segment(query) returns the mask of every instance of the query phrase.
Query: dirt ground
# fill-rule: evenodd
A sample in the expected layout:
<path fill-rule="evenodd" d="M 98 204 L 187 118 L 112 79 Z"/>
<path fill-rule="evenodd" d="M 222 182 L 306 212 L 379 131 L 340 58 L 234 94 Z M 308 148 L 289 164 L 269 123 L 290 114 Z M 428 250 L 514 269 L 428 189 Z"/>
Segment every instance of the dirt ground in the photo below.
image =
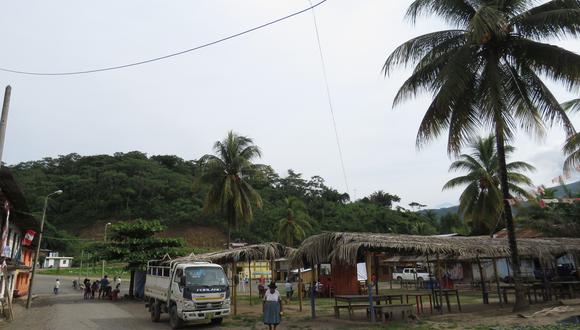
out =
<path fill-rule="evenodd" d="M 317 329 L 472 329 L 476 330 L 491 329 L 509 329 L 513 326 L 525 326 L 552 325 L 568 316 L 580 315 L 580 305 L 558 307 L 558 304 L 534 305 L 522 315 L 531 317 L 524 318 L 512 313 L 510 307 L 501 308 L 495 305 L 466 305 L 461 313 L 455 311 L 441 315 L 429 315 L 410 321 L 392 321 L 387 324 L 376 323 L 371 325 L 367 320 L 365 311 L 358 311 L 352 321 L 345 319 L 335 320 L 331 305 L 319 306 L 317 319 L 311 320 L 309 306 L 304 306 L 303 312 L 299 312 L 297 301 L 285 306 L 285 313 L 282 323 L 277 329 L 302 329 L 306 330 Z M 159 323 L 152 323 L 143 303 L 139 301 L 122 301 L 118 302 L 100 301 L 83 301 L 81 295 L 71 294 L 58 295 L 43 295 L 34 300 L 34 306 L 30 311 L 24 308 L 23 301 L 19 301 L 15 308 L 16 320 L 10 323 L 0 323 L 1 329 L 80 329 L 134 329 L 143 330 L 170 329 L 166 314 Z M 261 306 L 249 306 L 249 301 L 241 301 L 238 306 L 238 315 L 227 318 L 219 329 L 268 329 L 261 321 Z M 217 329 L 218 327 L 202 324 L 196 324 L 185 327 L 189 329 Z M 548 312 L 536 313 L 541 310 L 556 307 L 558 308 Z"/>

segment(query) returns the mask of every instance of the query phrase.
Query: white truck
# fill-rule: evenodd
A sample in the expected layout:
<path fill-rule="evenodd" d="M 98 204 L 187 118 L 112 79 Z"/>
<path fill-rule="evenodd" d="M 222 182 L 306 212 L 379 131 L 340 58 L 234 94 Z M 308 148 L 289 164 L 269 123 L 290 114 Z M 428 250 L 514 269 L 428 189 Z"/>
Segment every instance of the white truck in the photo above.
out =
<path fill-rule="evenodd" d="M 431 277 L 429 273 L 421 272 L 416 272 L 418 271 L 414 268 L 403 268 L 402 272 L 393 272 L 392 277 L 397 280 L 417 280 L 421 281 L 423 280 L 427 280 Z"/>
<path fill-rule="evenodd" d="M 230 291 L 227 278 L 222 267 L 216 264 L 205 262 L 186 262 L 175 260 L 148 261 L 144 294 L 146 301 L 146 306 L 150 313 L 152 322 L 158 322 L 162 313 L 169 313 L 171 328 L 176 329 L 181 327 L 187 322 L 199 320 L 208 320 L 213 324 L 218 325 L 222 323 L 224 317 L 230 314 Z"/>

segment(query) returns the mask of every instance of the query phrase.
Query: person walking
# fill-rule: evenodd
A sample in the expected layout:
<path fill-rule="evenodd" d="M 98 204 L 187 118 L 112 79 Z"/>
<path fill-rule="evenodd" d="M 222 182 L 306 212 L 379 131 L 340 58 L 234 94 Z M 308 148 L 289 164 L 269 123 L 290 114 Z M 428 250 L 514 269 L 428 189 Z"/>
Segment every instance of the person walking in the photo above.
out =
<path fill-rule="evenodd" d="M 91 286 L 91 299 L 95 299 L 95 294 L 97 291 L 101 292 L 100 288 L 100 284 L 99 280 L 95 280 Z"/>
<path fill-rule="evenodd" d="M 53 287 L 53 292 L 56 296 L 59 293 L 60 283 L 59 279 L 57 278 L 55 282 L 54 289 Z"/>
<path fill-rule="evenodd" d="M 291 284 L 289 277 L 286 281 L 285 286 L 286 297 L 288 301 L 290 301 L 293 295 L 293 287 L 292 282 Z"/>
<path fill-rule="evenodd" d="M 87 300 L 91 298 L 91 291 L 92 293 L 91 285 L 91 281 L 87 278 L 86 277 L 83 283 L 84 289 L 84 299 Z"/>
<path fill-rule="evenodd" d="M 109 283 L 108 275 L 106 275 L 101 279 L 100 284 L 100 288 L 98 298 L 106 298 L 110 292 L 109 291 L 110 286 L 109 288 L 110 281 Z"/>
<path fill-rule="evenodd" d="M 268 325 L 269 329 L 270 330 L 274 329 L 275 330 L 281 321 L 282 309 L 282 303 L 280 294 L 275 283 L 271 282 L 268 286 L 269 290 L 265 292 L 263 300 L 263 320 L 264 324 Z"/>

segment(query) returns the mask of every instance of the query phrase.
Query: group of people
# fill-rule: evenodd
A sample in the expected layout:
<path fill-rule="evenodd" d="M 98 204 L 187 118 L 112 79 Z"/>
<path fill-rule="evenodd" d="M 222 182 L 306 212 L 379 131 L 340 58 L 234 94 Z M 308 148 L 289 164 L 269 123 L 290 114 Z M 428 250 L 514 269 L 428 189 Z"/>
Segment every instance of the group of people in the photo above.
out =
<path fill-rule="evenodd" d="M 91 283 L 91 280 L 87 278 L 83 281 L 84 291 L 84 300 L 95 299 L 96 294 L 98 299 L 104 299 L 117 300 L 120 290 L 121 278 L 117 276 L 114 277 L 113 282 L 110 281 L 106 274 L 101 280 L 96 280 Z M 115 289 L 111 288 L 114 284 Z"/>

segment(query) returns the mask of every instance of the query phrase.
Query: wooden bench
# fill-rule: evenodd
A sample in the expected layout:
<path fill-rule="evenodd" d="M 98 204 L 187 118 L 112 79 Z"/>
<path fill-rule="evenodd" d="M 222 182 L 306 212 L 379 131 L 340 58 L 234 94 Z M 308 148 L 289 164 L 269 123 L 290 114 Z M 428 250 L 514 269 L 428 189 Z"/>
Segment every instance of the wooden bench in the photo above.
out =
<path fill-rule="evenodd" d="M 352 319 L 353 311 L 356 309 L 363 309 L 368 311 L 369 305 L 367 304 L 365 305 L 338 305 L 334 306 L 335 316 L 338 320 L 340 317 L 340 309 L 347 309 L 349 313 L 349 319 Z"/>
<path fill-rule="evenodd" d="M 386 322 L 387 316 L 388 315 L 389 320 L 392 320 L 395 315 L 400 314 L 404 321 L 408 316 L 413 315 L 413 304 L 395 304 L 393 305 L 379 305 L 373 306 L 375 311 L 375 315 L 380 315 L 382 322 Z M 378 321 L 378 316 L 377 319 Z"/>

